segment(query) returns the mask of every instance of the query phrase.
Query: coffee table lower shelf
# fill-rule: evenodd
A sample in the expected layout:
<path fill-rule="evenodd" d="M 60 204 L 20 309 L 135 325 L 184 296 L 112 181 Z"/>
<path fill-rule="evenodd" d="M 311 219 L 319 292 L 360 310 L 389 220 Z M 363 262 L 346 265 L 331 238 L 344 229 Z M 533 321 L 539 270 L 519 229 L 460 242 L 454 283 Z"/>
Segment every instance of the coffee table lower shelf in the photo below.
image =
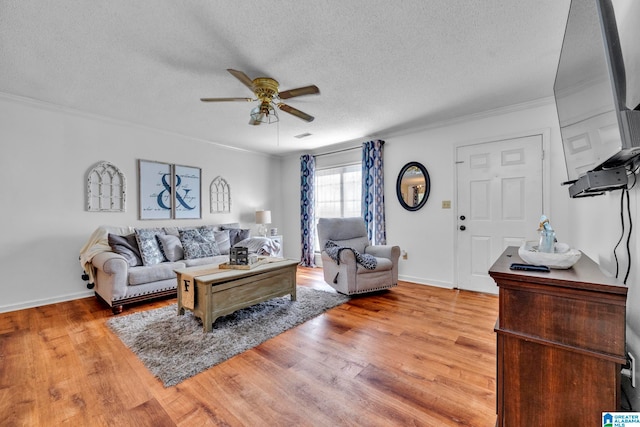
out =
<path fill-rule="evenodd" d="M 195 277 L 195 290 L 184 286 L 183 275 L 192 274 L 195 268 L 176 269 L 178 289 L 178 315 L 183 315 L 186 309 L 190 310 L 203 321 L 203 332 L 210 332 L 217 318 L 276 297 L 290 295 L 292 301 L 296 301 L 296 272 L 298 261 L 285 259 L 268 263 L 251 270 L 221 270 L 213 273 Z M 182 301 L 191 301 L 187 293 L 193 293 L 193 307 L 185 306 Z"/>

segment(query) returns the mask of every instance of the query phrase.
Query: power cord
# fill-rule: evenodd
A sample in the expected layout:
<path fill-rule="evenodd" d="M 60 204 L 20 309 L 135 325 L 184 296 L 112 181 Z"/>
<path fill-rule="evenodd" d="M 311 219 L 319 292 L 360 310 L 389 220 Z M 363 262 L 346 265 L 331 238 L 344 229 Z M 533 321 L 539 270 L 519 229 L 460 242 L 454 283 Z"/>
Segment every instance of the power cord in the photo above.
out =
<path fill-rule="evenodd" d="M 629 190 L 633 189 L 637 182 L 637 178 L 636 174 L 638 171 L 640 167 L 639 165 L 639 168 L 637 168 L 630 173 L 631 176 L 632 174 L 634 181 L 633 179 L 633 183 L 629 188 L 628 186 L 628 190 Z"/>
<path fill-rule="evenodd" d="M 613 253 L 616 263 L 616 272 L 615 277 L 618 278 L 619 272 L 619 262 L 618 257 L 616 251 L 618 247 L 622 241 L 624 237 L 625 232 L 624 209 L 624 190 L 621 190 L 620 209 L 621 226 L 622 228 L 621 235 L 617 243 L 614 248 Z"/>
<path fill-rule="evenodd" d="M 625 411 L 633 411 L 632 405 L 630 400 L 629 397 L 624 389 L 625 388 L 621 388 L 622 394 L 624 397 L 628 405 L 629 406 L 625 408 L 623 405 L 622 409 Z"/>
<path fill-rule="evenodd" d="M 623 283 L 626 285 L 631 269 L 631 256 L 630 241 L 633 227 L 633 223 L 631 215 L 629 189 L 621 189 L 620 209 L 621 227 L 622 229 L 620 238 L 614 248 L 613 252 L 616 263 L 616 273 L 615 277 L 618 278 L 620 273 L 619 260 L 616 252 L 625 235 L 625 216 L 624 218 L 625 211 L 624 207 L 626 198 L 626 206 L 627 216 L 629 220 L 629 228 L 627 232 L 626 247 L 626 251 L 628 263 Z"/>
<path fill-rule="evenodd" d="M 629 189 L 623 190 L 626 195 L 627 207 L 627 213 L 629 220 L 629 231 L 628 231 L 626 244 L 628 264 L 626 274 L 623 283 L 626 285 L 630 272 L 631 268 L 631 258 L 630 241 L 632 232 L 633 224 L 631 214 L 630 204 L 629 197 Z"/>

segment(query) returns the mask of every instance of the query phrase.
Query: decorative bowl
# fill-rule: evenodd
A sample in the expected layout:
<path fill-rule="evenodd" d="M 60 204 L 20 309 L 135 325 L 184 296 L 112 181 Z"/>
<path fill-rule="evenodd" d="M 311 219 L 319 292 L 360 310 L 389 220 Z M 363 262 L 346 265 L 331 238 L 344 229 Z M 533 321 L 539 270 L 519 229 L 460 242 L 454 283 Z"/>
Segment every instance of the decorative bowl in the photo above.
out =
<path fill-rule="evenodd" d="M 569 248 L 567 244 L 557 243 L 555 245 L 555 253 L 545 253 L 537 251 L 538 242 L 528 241 L 521 246 L 518 251 L 519 256 L 527 263 L 535 265 L 544 265 L 554 269 L 567 269 L 572 267 L 581 257 L 581 252 L 575 249 Z"/>

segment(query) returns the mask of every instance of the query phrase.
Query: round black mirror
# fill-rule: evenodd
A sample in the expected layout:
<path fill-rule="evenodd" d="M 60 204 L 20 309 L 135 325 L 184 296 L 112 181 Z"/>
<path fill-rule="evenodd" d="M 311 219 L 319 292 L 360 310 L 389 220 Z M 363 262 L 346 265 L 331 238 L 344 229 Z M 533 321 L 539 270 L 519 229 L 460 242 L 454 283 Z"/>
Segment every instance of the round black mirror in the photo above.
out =
<path fill-rule="evenodd" d="M 410 211 L 416 211 L 425 205 L 430 193 L 430 180 L 429 175 L 425 167 L 420 162 L 410 162 L 403 167 L 398 176 L 396 186 L 396 193 L 401 206 Z"/>

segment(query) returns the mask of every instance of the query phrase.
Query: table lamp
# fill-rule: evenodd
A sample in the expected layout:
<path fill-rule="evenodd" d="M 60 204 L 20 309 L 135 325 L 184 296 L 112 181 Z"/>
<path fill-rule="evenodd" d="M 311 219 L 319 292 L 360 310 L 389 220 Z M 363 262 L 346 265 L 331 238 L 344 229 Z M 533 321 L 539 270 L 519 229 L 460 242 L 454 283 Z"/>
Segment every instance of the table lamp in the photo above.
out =
<path fill-rule="evenodd" d="M 267 231 L 266 224 L 271 224 L 271 212 L 268 210 L 263 210 L 259 211 L 256 211 L 255 218 L 256 216 L 256 222 L 259 226 L 258 232 L 260 236 L 266 237 Z"/>

